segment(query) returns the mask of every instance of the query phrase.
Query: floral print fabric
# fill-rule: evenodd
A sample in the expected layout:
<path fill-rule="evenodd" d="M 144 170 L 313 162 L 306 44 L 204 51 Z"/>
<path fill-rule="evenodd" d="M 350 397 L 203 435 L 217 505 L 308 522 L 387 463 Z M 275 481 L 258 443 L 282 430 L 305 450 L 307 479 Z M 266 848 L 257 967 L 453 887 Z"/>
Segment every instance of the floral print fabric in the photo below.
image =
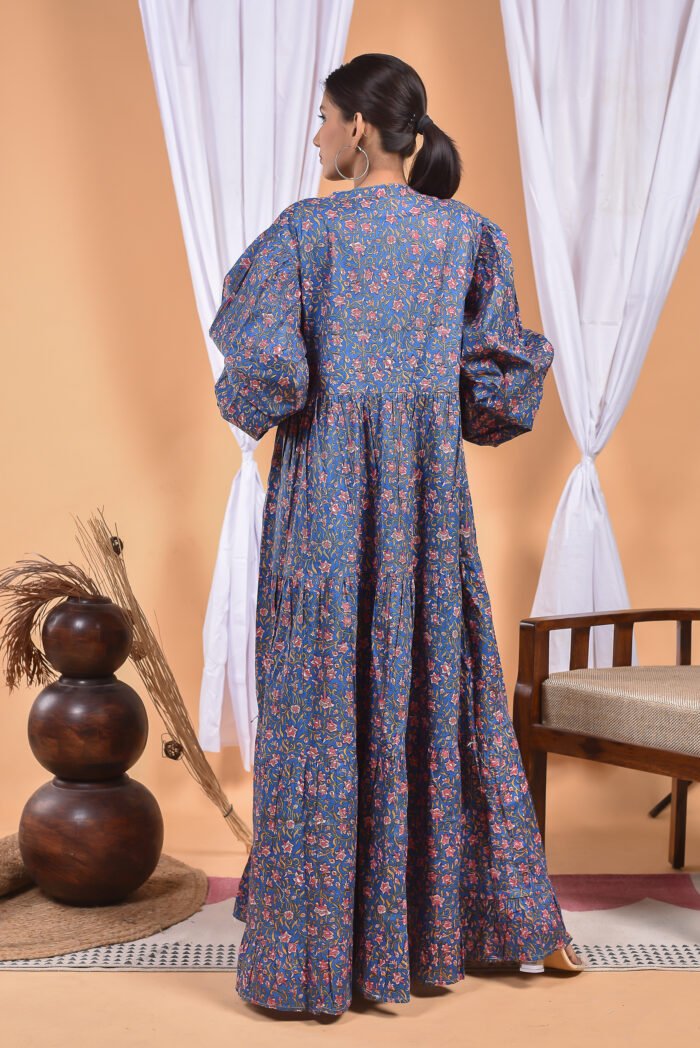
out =
<path fill-rule="evenodd" d="M 221 306 L 209 330 L 226 363 L 214 390 L 222 416 L 256 438 L 277 424 L 264 511 L 256 626 L 257 722 L 254 767 L 253 843 L 232 912 L 245 923 L 235 987 L 242 999 L 273 1008 L 340 1014 L 349 1007 L 353 989 L 379 1002 L 407 1002 L 411 977 L 442 985 L 462 979 L 469 967 L 504 961 L 534 961 L 570 941 L 552 885 L 511 719 L 476 536 L 462 440 L 495 446 L 531 429 L 554 352 L 546 338 L 521 326 L 508 241 L 500 227 L 463 203 L 426 196 L 403 184 L 362 187 L 292 204 L 250 245 L 225 277 Z"/>

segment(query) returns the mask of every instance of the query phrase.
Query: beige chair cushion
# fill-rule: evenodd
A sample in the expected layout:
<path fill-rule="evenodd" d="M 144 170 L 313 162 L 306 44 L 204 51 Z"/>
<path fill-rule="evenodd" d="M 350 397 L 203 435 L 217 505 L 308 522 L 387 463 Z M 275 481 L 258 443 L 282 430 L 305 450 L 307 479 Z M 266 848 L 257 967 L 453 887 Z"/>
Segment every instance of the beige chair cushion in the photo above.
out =
<path fill-rule="evenodd" d="M 545 725 L 621 742 L 648 746 L 700 757 L 700 666 L 652 665 L 643 666 L 580 669 L 552 673 L 542 682 L 542 721 Z"/>

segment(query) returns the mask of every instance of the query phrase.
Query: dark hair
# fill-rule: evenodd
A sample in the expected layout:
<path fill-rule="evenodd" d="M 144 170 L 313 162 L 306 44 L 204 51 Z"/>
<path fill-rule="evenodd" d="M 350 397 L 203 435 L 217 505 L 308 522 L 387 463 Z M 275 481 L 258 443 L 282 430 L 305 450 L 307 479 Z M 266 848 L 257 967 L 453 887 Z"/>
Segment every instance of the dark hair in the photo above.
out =
<path fill-rule="evenodd" d="M 416 143 L 415 123 L 427 112 L 427 98 L 424 84 L 417 72 L 409 65 L 395 56 L 379 53 L 360 54 L 331 72 L 323 83 L 327 94 L 348 122 L 358 112 L 378 130 L 383 150 L 397 153 L 403 158 L 412 156 Z M 422 146 L 414 157 L 407 183 L 417 191 L 440 198 L 451 198 L 458 188 L 462 170 L 461 158 L 452 139 L 433 122 L 424 127 Z"/>

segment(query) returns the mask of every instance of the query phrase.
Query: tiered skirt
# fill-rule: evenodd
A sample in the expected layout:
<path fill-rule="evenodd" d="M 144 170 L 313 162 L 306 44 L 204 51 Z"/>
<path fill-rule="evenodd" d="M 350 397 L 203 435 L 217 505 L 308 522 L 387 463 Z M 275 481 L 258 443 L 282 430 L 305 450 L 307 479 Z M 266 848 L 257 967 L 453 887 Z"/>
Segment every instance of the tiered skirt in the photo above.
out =
<path fill-rule="evenodd" d="M 449 391 L 408 390 L 379 395 L 322 396 L 278 427 L 265 507 L 257 613 L 256 654 L 258 709 L 254 765 L 253 842 L 232 913 L 246 924 L 239 954 L 236 989 L 243 999 L 272 1008 L 338 1014 L 348 1009 L 354 989 L 377 1002 L 408 1002 L 411 978 L 442 985 L 458 982 L 475 965 L 536 960 L 571 941 L 548 875 L 541 838 L 509 711 L 487 589 L 477 548 L 461 435 L 458 399 Z"/>

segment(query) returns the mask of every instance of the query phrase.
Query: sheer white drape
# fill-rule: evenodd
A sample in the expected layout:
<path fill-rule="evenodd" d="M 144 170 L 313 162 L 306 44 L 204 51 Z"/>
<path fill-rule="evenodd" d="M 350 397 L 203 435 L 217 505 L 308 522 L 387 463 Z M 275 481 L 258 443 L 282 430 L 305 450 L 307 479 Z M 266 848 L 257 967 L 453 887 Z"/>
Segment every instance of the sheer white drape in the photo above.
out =
<path fill-rule="evenodd" d="M 623 571 L 595 464 L 631 397 L 664 302 L 689 239 L 700 203 L 700 9 L 692 0 L 585 0 L 500 0 L 514 98 L 526 211 L 544 332 L 555 347 L 553 372 L 567 420 L 582 455 L 565 485 L 552 524 L 531 614 L 540 615 L 619 609 L 629 606 Z M 592 630 L 591 666 L 612 664 L 612 630 L 606 626 Z M 552 633 L 550 670 L 568 669 L 569 630 Z"/>
<path fill-rule="evenodd" d="M 291 2 L 276 0 L 139 0 L 142 18 L 200 320 L 214 379 L 222 373 L 222 356 L 207 335 L 220 301 L 224 276 L 245 248 L 290 202 L 317 194 L 320 174 L 317 151 L 313 145 L 323 78 L 343 60 L 353 0 Z M 201 683 L 198 738 L 204 750 L 217 751 L 224 745 L 239 744 L 245 769 L 250 770 L 253 761 L 257 707 L 255 684 L 255 613 L 264 491 L 253 453 L 258 441 L 231 425 L 242 452 L 242 467 L 234 478 L 226 508 L 203 631 L 204 669 Z M 212 386 L 211 411 L 218 411 Z"/>

